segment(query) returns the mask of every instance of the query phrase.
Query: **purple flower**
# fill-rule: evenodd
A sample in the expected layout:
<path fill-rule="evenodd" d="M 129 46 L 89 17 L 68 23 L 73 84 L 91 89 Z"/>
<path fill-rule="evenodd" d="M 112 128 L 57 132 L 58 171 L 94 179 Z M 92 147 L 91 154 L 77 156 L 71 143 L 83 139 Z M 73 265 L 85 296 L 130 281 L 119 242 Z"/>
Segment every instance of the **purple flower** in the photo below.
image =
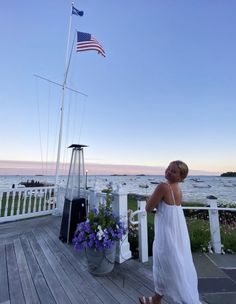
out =
<path fill-rule="evenodd" d="M 89 233 L 89 239 L 91 240 L 95 240 L 96 234 L 95 233 L 91 233 L 90 235 Z"/>
<path fill-rule="evenodd" d="M 116 241 L 120 240 L 127 230 L 123 222 L 118 219 L 112 211 L 109 201 L 106 202 L 108 203 L 99 205 L 99 211 L 95 208 L 90 211 L 88 215 L 88 219 L 84 222 L 78 224 L 76 232 L 72 242 L 75 249 L 78 250 L 82 250 L 86 248 L 93 248 L 97 250 L 101 250 L 110 248 L 114 245 Z"/>
<path fill-rule="evenodd" d="M 87 220 L 84 225 L 84 231 L 88 233 L 90 232 L 90 224 Z"/>
<path fill-rule="evenodd" d="M 107 239 L 109 240 L 104 240 L 103 246 L 105 247 L 103 248 L 110 248 L 111 246 L 111 240 Z"/>
<path fill-rule="evenodd" d="M 93 239 L 89 239 L 91 240 L 88 242 L 88 248 L 93 248 L 94 244 L 94 240 Z"/>

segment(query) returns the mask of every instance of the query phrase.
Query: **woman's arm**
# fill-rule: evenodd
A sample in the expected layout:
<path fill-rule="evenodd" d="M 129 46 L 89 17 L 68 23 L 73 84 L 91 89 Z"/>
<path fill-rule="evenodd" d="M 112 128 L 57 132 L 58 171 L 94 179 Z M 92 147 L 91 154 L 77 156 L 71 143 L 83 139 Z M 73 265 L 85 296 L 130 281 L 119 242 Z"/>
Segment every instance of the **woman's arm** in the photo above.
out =
<path fill-rule="evenodd" d="M 165 190 L 165 184 L 163 183 L 159 185 L 158 185 L 149 199 L 147 200 L 146 209 L 147 212 L 152 212 L 153 210 L 157 205 L 163 198 Z"/>

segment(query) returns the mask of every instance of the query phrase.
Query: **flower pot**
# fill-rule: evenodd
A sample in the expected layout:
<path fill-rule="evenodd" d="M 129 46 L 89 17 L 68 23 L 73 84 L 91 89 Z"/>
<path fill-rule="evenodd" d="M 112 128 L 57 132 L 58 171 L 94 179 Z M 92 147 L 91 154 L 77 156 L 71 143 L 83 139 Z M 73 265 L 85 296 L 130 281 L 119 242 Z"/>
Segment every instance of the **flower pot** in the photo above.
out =
<path fill-rule="evenodd" d="M 116 248 L 116 243 L 114 246 L 109 249 L 97 250 L 93 248 L 86 248 L 86 254 L 89 272 L 93 274 L 94 275 L 100 276 L 105 275 L 109 273 L 113 270 L 115 264 Z"/>

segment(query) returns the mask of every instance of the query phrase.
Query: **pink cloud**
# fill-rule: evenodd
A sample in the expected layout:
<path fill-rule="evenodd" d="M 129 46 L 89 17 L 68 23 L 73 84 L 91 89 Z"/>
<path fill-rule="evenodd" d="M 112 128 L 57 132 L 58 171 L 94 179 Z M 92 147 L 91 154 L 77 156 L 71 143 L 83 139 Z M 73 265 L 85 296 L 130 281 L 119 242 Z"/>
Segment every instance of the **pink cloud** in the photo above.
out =
<path fill-rule="evenodd" d="M 85 169 L 88 170 L 89 175 L 103 175 L 120 174 L 135 175 L 139 174 L 154 175 L 160 175 L 164 174 L 164 167 L 150 166 L 125 165 L 103 164 L 89 163 L 85 163 Z M 18 161 L 2 160 L 0 163 L 0 175 L 36 175 L 40 174 L 47 175 L 55 175 L 56 163 L 52 162 L 45 164 L 40 163 L 42 162 L 30 161 Z M 67 175 L 69 171 L 69 164 L 68 163 L 60 165 L 60 175 Z M 190 170 L 190 174 L 195 175 L 202 174 L 204 175 L 217 174 L 213 172 L 209 172 L 198 170 Z"/>

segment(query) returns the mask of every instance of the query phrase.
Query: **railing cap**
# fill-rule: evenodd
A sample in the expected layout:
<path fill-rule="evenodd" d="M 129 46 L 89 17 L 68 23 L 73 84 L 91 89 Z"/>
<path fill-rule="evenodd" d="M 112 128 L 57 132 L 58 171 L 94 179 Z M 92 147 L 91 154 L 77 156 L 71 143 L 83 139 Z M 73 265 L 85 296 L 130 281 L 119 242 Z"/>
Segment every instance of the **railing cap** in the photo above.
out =
<path fill-rule="evenodd" d="M 127 192 L 125 191 L 123 186 L 121 185 L 123 184 L 117 184 L 115 188 L 113 188 L 113 194 L 123 195 L 127 195 Z"/>
<path fill-rule="evenodd" d="M 210 195 L 205 198 L 212 200 L 214 200 L 218 198 L 212 195 Z"/>

